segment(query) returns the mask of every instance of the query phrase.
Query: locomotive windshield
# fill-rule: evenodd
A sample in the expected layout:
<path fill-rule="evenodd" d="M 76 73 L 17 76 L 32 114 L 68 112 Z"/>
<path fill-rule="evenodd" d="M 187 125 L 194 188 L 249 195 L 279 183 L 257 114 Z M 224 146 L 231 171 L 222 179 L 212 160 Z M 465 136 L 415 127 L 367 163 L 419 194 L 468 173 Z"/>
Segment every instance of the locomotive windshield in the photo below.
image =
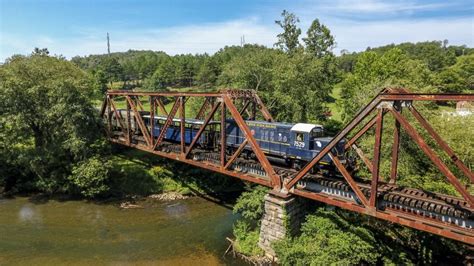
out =
<path fill-rule="evenodd" d="M 311 136 L 314 138 L 323 137 L 324 133 L 324 131 L 322 127 L 315 127 L 311 132 Z"/>

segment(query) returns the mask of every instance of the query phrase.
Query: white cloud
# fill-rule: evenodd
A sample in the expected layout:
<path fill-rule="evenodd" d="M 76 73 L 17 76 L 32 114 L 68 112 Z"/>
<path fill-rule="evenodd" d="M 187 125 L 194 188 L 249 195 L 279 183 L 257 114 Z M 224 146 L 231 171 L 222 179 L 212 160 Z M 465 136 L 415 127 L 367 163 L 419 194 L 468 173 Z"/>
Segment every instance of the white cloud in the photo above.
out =
<path fill-rule="evenodd" d="M 369 46 L 374 47 L 391 43 L 412 42 L 448 39 L 451 44 L 474 46 L 474 22 L 472 17 L 460 18 L 429 19 L 425 18 L 388 18 L 366 21 L 359 21 L 352 19 L 337 19 L 327 13 L 320 13 L 321 6 L 351 10 L 357 10 L 369 12 L 387 12 L 435 7 L 428 4 L 421 5 L 409 0 L 403 1 L 407 5 L 383 1 L 365 0 L 361 2 L 353 0 L 335 0 L 334 5 L 327 5 L 328 2 L 319 3 L 319 6 L 309 5 L 305 8 L 299 8 L 294 12 L 302 18 L 302 28 L 304 34 L 312 19 L 318 17 L 329 27 L 336 38 L 337 44 L 336 52 L 345 49 L 352 51 L 360 51 Z M 241 19 L 218 23 L 212 23 L 172 27 L 130 30 L 117 30 L 111 31 L 111 51 L 126 51 L 130 49 L 164 51 L 170 55 L 185 53 L 213 53 L 227 45 L 240 45 L 240 36 L 245 35 L 246 43 L 256 43 L 270 47 L 275 43 L 277 34 L 281 30 L 271 20 L 258 17 L 250 17 Z M 55 38 L 44 34 L 30 37 L 1 33 L 0 52 L 0 62 L 15 53 L 27 54 L 31 52 L 34 47 L 47 47 L 52 54 L 61 54 L 69 58 L 78 55 L 101 54 L 107 52 L 106 37 L 106 31 L 99 28 L 92 29 L 76 28 L 72 31 L 77 36 L 66 38 Z"/>
<path fill-rule="evenodd" d="M 472 18 L 458 18 L 460 19 L 416 20 L 397 20 L 369 22 L 335 21 L 332 23 L 328 23 L 328 27 L 332 30 L 338 44 L 337 50 L 346 49 L 350 51 L 359 51 L 364 50 L 367 46 L 375 47 L 392 43 L 411 42 L 415 42 L 448 39 L 450 44 L 457 45 L 461 45 L 474 46 L 474 26 Z"/>
<path fill-rule="evenodd" d="M 409 0 L 397 1 L 366 0 L 335 0 L 321 5 L 321 8 L 331 12 L 335 12 L 339 11 L 351 13 L 361 13 L 359 12 L 367 13 L 387 13 L 410 12 L 422 10 L 429 10 L 438 9 L 449 5 L 449 3 L 441 3 L 419 4 L 414 1 Z"/>
<path fill-rule="evenodd" d="M 263 45 L 272 46 L 275 41 L 277 32 L 275 27 L 267 26 L 262 24 L 255 18 L 246 18 L 248 19 L 237 20 L 220 23 L 215 23 L 196 25 L 151 29 L 144 30 L 112 31 L 110 33 L 111 52 L 124 51 L 131 49 L 138 50 L 147 50 L 164 51 L 169 54 L 196 53 L 213 53 L 227 45 L 240 45 L 240 38 L 243 34 L 247 43 L 258 43 Z M 39 37 L 29 41 L 20 42 L 20 38 L 9 38 L 2 42 L 1 46 L 9 48 L 1 51 L 0 52 L 0 60 L 4 60 L 8 56 L 13 53 L 7 50 L 12 50 L 17 53 L 28 53 L 32 51 L 34 47 L 47 47 L 52 54 L 62 54 L 68 58 L 78 55 L 99 54 L 107 52 L 106 37 L 106 31 L 81 29 L 82 35 L 74 38 L 66 39 L 56 39 L 44 36 Z M 17 46 L 18 43 L 22 43 L 21 47 Z"/>

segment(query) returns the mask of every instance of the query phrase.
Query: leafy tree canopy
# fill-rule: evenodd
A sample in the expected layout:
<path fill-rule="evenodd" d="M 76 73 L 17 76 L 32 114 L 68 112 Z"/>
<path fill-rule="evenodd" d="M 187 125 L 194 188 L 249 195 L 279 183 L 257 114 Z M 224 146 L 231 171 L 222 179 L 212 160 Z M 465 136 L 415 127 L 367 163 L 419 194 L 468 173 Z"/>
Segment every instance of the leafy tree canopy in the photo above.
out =
<path fill-rule="evenodd" d="M 74 185 L 67 181 L 74 165 L 87 163 L 86 160 L 101 150 L 103 145 L 97 112 L 92 106 L 89 99 L 93 92 L 96 85 L 89 75 L 72 64 L 64 60 L 42 54 L 35 53 L 29 56 L 15 57 L 0 67 L 0 128 L 0 157 L 3 165 L 1 174 L 4 182 L 12 184 L 21 181 L 22 177 L 29 177 L 29 187 L 50 193 L 59 191 L 68 192 Z"/>

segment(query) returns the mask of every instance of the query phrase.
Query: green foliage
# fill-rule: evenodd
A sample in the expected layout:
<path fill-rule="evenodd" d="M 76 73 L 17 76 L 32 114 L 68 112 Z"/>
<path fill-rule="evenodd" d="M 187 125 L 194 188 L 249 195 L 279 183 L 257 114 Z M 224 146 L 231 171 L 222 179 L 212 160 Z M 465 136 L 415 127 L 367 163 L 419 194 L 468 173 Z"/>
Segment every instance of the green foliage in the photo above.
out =
<path fill-rule="evenodd" d="M 332 55 L 332 50 L 336 44 L 335 40 L 330 31 L 325 25 L 320 23 L 318 19 L 315 19 L 312 23 L 307 32 L 307 37 L 302 39 L 306 45 L 305 50 L 310 54 L 320 58 L 327 55 Z"/>
<path fill-rule="evenodd" d="M 240 220 L 236 222 L 233 228 L 233 233 L 236 239 L 234 243 L 234 247 L 236 251 L 241 253 L 245 255 L 252 256 L 264 255 L 263 250 L 258 246 L 259 236 L 259 232 L 258 228 L 253 229 L 249 223 L 245 221 Z"/>
<path fill-rule="evenodd" d="M 264 197 L 268 192 L 268 188 L 260 186 L 256 186 L 250 191 L 245 192 L 241 194 L 233 208 L 233 212 L 241 214 L 243 218 L 253 221 L 259 221 L 263 215 L 264 209 Z"/>
<path fill-rule="evenodd" d="M 465 52 L 464 50 L 472 50 L 472 48 L 461 47 L 453 46 L 447 46 L 448 43 L 446 39 L 445 41 L 431 41 L 415 43 L 403 43 L 396 45 L 393 44 L 372 49 L 369 48 L 368 50 L 383 54 L 392 49 L 397 48 L 401 50 L 406 54 L 412 59 L 420 60 L 424 62 L 428 67 L 432 71 L 438 71 L 442 69 L 455 63 L 456 59 L 456 56 L 458 56 Z"/>
<path fill-rule="evenodd" d="M 371 232 L 364 228 L 348 223 L 341 217 L 334 212 L 318 209 L 314 215 L 308 215 L 305 223 L 301 226 L 302 234 L 292 239 L 288 238 L 274 244 L 275 251 L 282 265 L 352 265 L 364 263 L 375 264 L 380 255 L 377 249 L 375 239 Z"/>
<path fill-rule="evenodd" d="M 20 56 L 9 59 L 5 64 L 0 67 L 0 108 L 2 115 L 0 119 L 0 150 L 1 158 L 9 167 L 8 176 L 4 177 L 6 183 L 14 184 L 20 181 L 32 189 L 37 189 L 48 193 L 59 192 L 67 192 L 71 186 L 69 177 L 75 165 L 87 160 L 103 150 L 104 144 L 101 134 L 102 129 L 96 112 L 89 101 L 95 90 L 94 80 L 86 73 L 63 59 L 48 56 L 42 53 L 29 56 Z M 11 171 L 13 167 L 19 169 Z"/>
<path fill-rule="evenodd" d="M 301 29 L 297 27 L 297 23 L 300 23 L 299 19 L 292 13 L 285 10 L 281 13 L 283 20 L 278 20 L 274 22 L 283 29 L 283 32 L 277 35 L 278 41 L 274 44 L 281 49 L 289 53 L 294 53 L 300 46 L 299 41 L 299 37 L 301 33 Z"/>
<path fill-rule="evenodd" d="M 74 186 L 78 188 L 83 196 L 91 198 L 104 193 L 110 189 L 107 184 L 110 177 L 109 172 L 111 168 L 111 164 L 107 161 L 106 161 L 96 156 L 80 162 L 72 168 L 72 174 L 68 178 Z"/>
<path fill-rule="evenodd" d="M 298 122 L 315 122 L 324 120 L 327 109 L 325 105 L 334 84 L 338 78 L 338 71 L 333 57 L 325 57 L 318 59 L 301 51 L 293 53 L 290 57 L 276 50 L 263 50 L 256 49 L 241 56 L 235 57 L 225 65 L 219 79 L 220 84 L 227 86 L 257 90 L 268 108 L 277 121 Z"/>
<path fill-rule="evenodd" d="M 474 53 L 466 56 L 461 56 L 457 58 L 456 64 L 447 68 L 440 72 L 435 76 L 435 83 L 439 91 L 445 93 L 471 93 L 474 89 Z"/>
<path fill-rule="evenodd" d="M 416 92 L 434 90 L 430 87 L 431 81 L 431 74 L 428 68 L 423 62 L 411 59 L 400 49 L 394 48 L 381 55 L 374 52 L 365 52 L 358 56 L 357 62 L 353 73 L 348 74 L 342 84 L 342 89 L 341 94 L 343 101 L 343 106 L 344 110 L 343 117 L 345 121 L 353 117 L 357 110 L 367 104 L 376 95 L 380 92 L 381 88 L 392 87 L 403 87 L 410 88 L 411 92 Z"/>

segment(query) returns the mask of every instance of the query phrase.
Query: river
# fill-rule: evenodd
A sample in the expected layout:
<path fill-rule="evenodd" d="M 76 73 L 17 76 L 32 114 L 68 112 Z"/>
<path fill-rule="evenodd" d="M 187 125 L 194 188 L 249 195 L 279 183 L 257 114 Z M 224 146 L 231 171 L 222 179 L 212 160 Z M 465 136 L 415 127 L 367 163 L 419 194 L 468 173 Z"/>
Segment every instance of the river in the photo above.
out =
<path fill-rule="evenodd" d="M 231 235 L 232 225 L 236 218 L 230 209 L 215 203 L 199 198 L 193 198 L 168 202 L 160 202 L 153 200 L 140 201 L 139 204 L 144 208 L 134 209 L 120 209 L 117 204 L 94 203 L 83 201 L 65 201 L 51 200 L 39 201 L 24 197 L 17 197 L 13 199 L 0 199 L 0 264 L 43 265 L 65 264 L 84 265 L 232 265 L 241 265 L 242 261 L 236 260 L 230 255 L 222 258 L 228 243 L 225 238 Z"/>

